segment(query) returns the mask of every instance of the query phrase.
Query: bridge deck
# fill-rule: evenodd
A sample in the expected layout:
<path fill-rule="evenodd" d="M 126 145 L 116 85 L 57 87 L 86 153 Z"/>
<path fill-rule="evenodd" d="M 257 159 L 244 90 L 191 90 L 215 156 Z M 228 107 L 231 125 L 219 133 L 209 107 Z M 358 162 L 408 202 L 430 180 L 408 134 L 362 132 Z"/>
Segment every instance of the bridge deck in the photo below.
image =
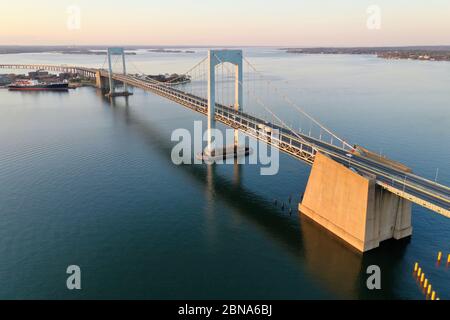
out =
<path fill-rule="evenodd" d="M 263 141 L 296 158 L 309 164 L 313 164 L 316 151 L 326 154 L 336 161 L 361 173 L 368 173 L 375 176 L 378 185 L 406 199 L 429 209 L 450 218 L 450 188 L 413 174 L 391 167 L 386 164 L 355 154 L 349 155 L 350 150 L 330 144 L 301 133 L 271 123 L 243 112 L 236 111 L 231 107 L 217 104 L 215 117 L 217 121 L 241 131 L 247 135 Z M 201 114 L 207 115 L 207 100 L 182 91 L 170 86 L 154 81 L 145 81 L 129 75 L 113 74 L 114 79 L 169 99 Z M 100 70 L 73 66 L 27 65 L 8 64 L 4 66 L 0 64 L 0 68 L 21 69 L 44 69 L 65 72 L 78 72 L 93 76 Z M 105 77 L 109 76 L 108 72 L 100 69 L 101 76 Z M 269 131 L 261 128 L 271 128 Z"/>
<path fill-rule="evenodd" d="M 434 182 L 389 166 L 383 163 L 361 156 L 353 154 L 349 156 L 349 150 L 319 140 L 304 134 L 290 130 L 245 113 L 237 111 L 232 107 L 216 104 L 216 120 L 226 125 L 239 130 L 250 136 L 263 141 L 296 158 L 309 164 L 313 164 L 315 152 L 325 153 L 338 162 L 362 173 L 367 173 L 375 175 L 378 185 L 406 199 L 450 218 L 450 189 Z M 145 90 L 150 91 L 180 104 L 207 116 L 207 100 L 201 97 L 195 96 L 177 89 L 154 81 L 146 81 L 129 76 L 114 74 L 114 79 Z M 272 129 L 271 133 L 259 128 L 268 127 Z M 106 71 L 103 76 L 108 76 Z"/>

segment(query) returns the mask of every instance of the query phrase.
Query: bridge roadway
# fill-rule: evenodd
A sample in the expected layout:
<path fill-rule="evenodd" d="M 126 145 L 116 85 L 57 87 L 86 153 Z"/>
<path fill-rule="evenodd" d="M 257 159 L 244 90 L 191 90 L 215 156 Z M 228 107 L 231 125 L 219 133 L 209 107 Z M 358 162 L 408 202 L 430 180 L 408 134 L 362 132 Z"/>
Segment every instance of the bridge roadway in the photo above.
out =
<path fill-rule="evenodd" d="M 70 73 L 77 73 L 89 77 L 95 77 L 96 69 L 85 67 L 80 66 L 60 65 L 54 65 L 32 64 L 0 64 L 0 69 L 10 69 L 17 70 L 21 69 L 32 70 L 43 70 L 59 72 Z"/>
<path fill-rule="evenodd" d="M 237 111 L 232 107 L 216 104 L 215 116 L 217 121 L 241 131 L 247 135 L 263 141 L 294 157 L 311 165 L 314 160 L 315 153 L 320 152 L 326 154 L 336 161 L 363 174 L 373 175 L 378 185 L 410 201 L 450 218 L 450 188 L 413 174 L 391 167 L 386 164 L 361 156 L 349 153 L 351 150 L 328 143 L 309 136 L 268 122 L 264 120 L 245 113 Z M 202 114 L 207 116 L 207 99 L 178 90 L 175 85 L 168 85 L 152 80 L 143 80 L 130 75 L 113 74 L 113 79 L 144 90 L 149 91 L 173 101 Z M 108 71 L 83 67 L 71 66 L 39 65 L 0 64 L 0 68 L 17 69 L 41 69 L 65 72 L 79 73 L 91 77 L 95 77 L 96 72 L 100 71 L 101 77 L 109 77 Z"/>
<path fill-rule="evenodd" d="M 309 164 L 313 164 L 315 152 L 323 152 L 338 162 L 359 172 L 365 174 L 373 175 L 380 186 L 406 199 L 450 218 L 450 188 L 410 173 L 402 171 L 383 163 L 358 155 L 350 154 L 351 150 L 328 143 L 298 132 L 271 123 L 243 112 L 236 111 L 233 107 L 216 104 L 216 121 L 241 131 L 247 135 L 263 141 L 296 158 Z M 169 99 L 202 114 L 207 116 L 207 99 L 193 95 L 177 89 L 175 85 L 168 85 L 152 80 L 144 80 L 128 75 L 113 74 L 114 79 L 151 92 Z M 102 70 L 102 76 L 108 77 L 108 72 Z"/>

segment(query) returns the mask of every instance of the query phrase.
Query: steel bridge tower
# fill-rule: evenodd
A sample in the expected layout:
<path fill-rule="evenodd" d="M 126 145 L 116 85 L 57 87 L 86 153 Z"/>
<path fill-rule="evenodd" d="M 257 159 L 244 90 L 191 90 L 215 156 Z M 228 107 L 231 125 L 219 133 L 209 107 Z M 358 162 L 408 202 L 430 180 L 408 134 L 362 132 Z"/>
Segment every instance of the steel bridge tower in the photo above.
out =
<path fill-rule="evenodd" d="M 211 154 L 214 148 L 212 142 L 212 131 L 215 127 L 215 106 L 216 102 L 215 91 L 216 87 L 215 78 L 216 72 L 215 67 L 224 63 L 229 63 L 235 66 L 235 99 L 234 106 L 236 111 L 243 111 L 243 54 L 242 50 L 209 50 L 208 53 L 208 120 L 207 147 L 205 151 L 210 154 Z M 234 144 L 235 148 L 238 147 L 239 140 L 238 135 L 238 130 L 235 130 L 235 135 Z"/>
<path fill-rule="evenodd" d="M 123 75 L 126 75 L 127 73 L 126 69 L 125 54 L 124 48 L 118 47 L 112 47 L 107 49 L 107 53 L 109 70 L 109 86 L 110 90 L 108 94 L 106 94 L 110 97 L 119 96 L 127 96 L 131 94 L 128 92 L 128 88 L 126 83 L 124 83 L 124 91 L 122 92 L 116 92 L 115 89 L 113 76 L 112 61 L 112 56 L 115 55 L 121 55 L 122 61 L 122 65 Z"/>

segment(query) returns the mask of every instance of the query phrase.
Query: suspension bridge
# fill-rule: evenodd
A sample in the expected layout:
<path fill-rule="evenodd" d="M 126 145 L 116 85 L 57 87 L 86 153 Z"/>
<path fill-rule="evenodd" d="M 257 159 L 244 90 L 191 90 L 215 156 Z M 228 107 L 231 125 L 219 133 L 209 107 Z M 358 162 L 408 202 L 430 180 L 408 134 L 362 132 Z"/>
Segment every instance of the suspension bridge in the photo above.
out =
<path fill-rule="evenodd" d="M 209 50 L 208 55 L 185 72 L 166 81 L 158 81 L 139 71 L 133 74 L 127 72 L 124 49 L 120 48 L 110 48 L 107 56 L 108 68 L 89 68 L 81 66 L 25 64 L 0 64 L 2 69 L 39 69 L 77 74 L 95 80 L 97 88 L 106 90 L 110 98 L 129 94 L 128 87 L 138 88 L 153 93 L 206 116 L 208 124 L 208 136 L 205 154 L 211 156 L 216 152 L 211 132 L 217 121 L 235 130 L 235 151 L 239 144 L 239 132 L 269 145 L 313 167 L 299 210 L 359 250 L 366 251 L 378 247 L 381 241 L 391 238 L 400 239 L 412 235 L 411 216 L 411 203 L 417 204 L 450 219 L 450 188 L 446 186 L 417 175 L 404 165 L 350 143 L 312 117 L 262 74 L 251 62 L 244 58 L 241 50 Z M 279 97 L 286 107 L 291 108 L 308 124 L 302 128 L 296 129 L 273 110 L 271 103 L 263 100 L 264 94 Z M 114 54 L 123 65 L 120 71 L 114 71 Z M 262 111 L 263 115 L 247 111 L 251 106 Z M 123 91 L 117 91 L 116 83 L 123 83 Z M 258 81 L 266 85 L 262 88 L 254 84 Z"/>

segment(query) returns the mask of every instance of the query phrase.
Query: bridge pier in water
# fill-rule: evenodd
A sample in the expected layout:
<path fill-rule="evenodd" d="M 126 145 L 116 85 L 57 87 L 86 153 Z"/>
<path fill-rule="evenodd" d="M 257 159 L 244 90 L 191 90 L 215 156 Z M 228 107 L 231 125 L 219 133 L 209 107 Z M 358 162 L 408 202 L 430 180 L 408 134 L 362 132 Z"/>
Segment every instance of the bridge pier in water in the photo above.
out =
<path fill-rule="evenodd" d="M 305 193 L 299 207 L 300 213 L 305 215 L 324 227 L 337 236 L 342 239 L 361 252 L 365 252 L 378 247 L 382 241 L 393 238 L 400 239 L 412 236 L 411 215 L 411 202 L 400 197 L 388 191 L 377 185 L 375 177 L 368 174 L 362 176 L 318 151 L 315 158 Z"/>
<path fill-rule="evenodd" d="M 232 64 L 235 68 L 235 98 L 234 107 L 236 111 L 243 111 L 243 54 L 242 50 L 208 50 L 208 91 L 207 136 L 207 146 L 202 155 L 202 158 L 210 160 L 216 157 L 222 157 L 226 158 L 231 156 L 235 157 L 248 155 L 251 150 L 243 146 L 239 146 L 239 133 L 238 129 L 235 129 L 234 136 L 234 145 L 223 148 L 217 148 L 213 145 L 212 132 L 215 128 L 216 87 L 215 79 L 216 75 L 216 66 L 226 63 Z"/>
<path fill-rule="evenodd" d="M 103 91 L 109 90 L 109 86 L 108 79 L 102 76 L 100 70 L 97 70 L 95 76 L 96 84 L 96 88 L 100 89 Z"/>
<path fill-rule="evenodd" d="M 104 91 L 110 91 L 105 95 L 110 98 L 120 96 L 128 96 L 133 94 L 128 91 L 128 84 L 124 82 L 124 90 L 118 93 L 115 89 L 115 82 L 116 82 L 113 78 L 113 74 L 112 55 L 121 55 L 122 59 L 122 63 L 123 75 L 126 76 L 126 70 L 125 53 L 123 48 L 108 48 L 107 54 L 108 60 L 109 71 L 107 77 L 102 75 L 102 70 L 97 70 L 95 75 L 96 81 L 96 87 Z"/>

